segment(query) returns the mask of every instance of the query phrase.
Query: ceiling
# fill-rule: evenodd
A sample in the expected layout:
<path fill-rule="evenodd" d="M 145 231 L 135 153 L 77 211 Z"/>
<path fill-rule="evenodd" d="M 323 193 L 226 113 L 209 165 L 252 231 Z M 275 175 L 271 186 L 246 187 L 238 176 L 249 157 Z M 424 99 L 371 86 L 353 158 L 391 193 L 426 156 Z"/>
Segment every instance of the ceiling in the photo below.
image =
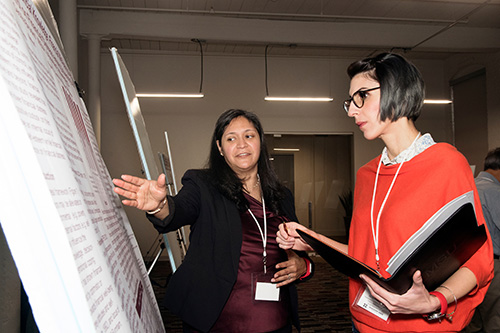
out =
<path fill-rule="evenodd" d="M 268 54 L 292 54 L 302 56 L 355 57 L 367 56 L 380 51 L 397 50 L 412 56 L 436 58 L 447 58 L 450 54 L 476 52 L 500 52 L 500 0 L 268 0 L 77 0 L 80 23 L 79 28 L 82 35 L 96 34 L 102 37 L 102 46 L 141 52 L 164 52 L 183 53 L 198 52 L 200 43 L 191 41 L 195 39 L 202 41 L 204 53 L 240 55 L 263 55 L 268 44 Z M 56 0 L 50 2 L 53 8 L 58 5 Z"/>

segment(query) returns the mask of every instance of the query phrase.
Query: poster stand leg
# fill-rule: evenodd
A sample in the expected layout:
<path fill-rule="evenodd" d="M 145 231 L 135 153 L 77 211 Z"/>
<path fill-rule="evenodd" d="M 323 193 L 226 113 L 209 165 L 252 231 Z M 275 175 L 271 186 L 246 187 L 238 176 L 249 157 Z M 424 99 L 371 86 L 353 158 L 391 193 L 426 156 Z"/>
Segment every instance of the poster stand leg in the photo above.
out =
<path fill-rule="evenodd" d="M 154 267 L 155 265 L 162 253 L 165 248 L 165 243 L 162 242 L 160 245 L 160 247 L 159 251 L 154 259 L 147 272 L 148 274 L 149 275 Z"/>

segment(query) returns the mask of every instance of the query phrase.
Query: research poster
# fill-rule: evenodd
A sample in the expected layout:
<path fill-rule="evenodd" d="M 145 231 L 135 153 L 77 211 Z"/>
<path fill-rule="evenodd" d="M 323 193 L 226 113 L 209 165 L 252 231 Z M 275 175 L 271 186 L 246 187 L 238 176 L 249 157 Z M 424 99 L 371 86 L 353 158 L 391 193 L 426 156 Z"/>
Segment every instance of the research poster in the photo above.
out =
<path fill-rule="evenodd" d="M 165 332 L 162 320 L 137 242 L 119 199 L 114 192 L 110 177 L 99 151 L 88 114 L 69 70 L 62 52 L 33 3 L 27 0 L 2 1 L 0 8 L 0 124 L 0 173 L 4 181 L 0 196 L 0 222 L 23 284 L 28 296 L 38 328 L 43 332 Z"/>

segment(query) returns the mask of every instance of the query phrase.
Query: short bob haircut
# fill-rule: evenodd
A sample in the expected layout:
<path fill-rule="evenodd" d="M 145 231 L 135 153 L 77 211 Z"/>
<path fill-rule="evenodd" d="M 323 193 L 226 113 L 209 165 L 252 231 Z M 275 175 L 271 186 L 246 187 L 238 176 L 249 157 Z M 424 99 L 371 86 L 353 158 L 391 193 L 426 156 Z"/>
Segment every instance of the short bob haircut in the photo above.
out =
<path fill-rule="evenodd" d="M 387 118 L 393 122 L 403 117 L 406 117 L 414 122 L 419 118 L 425 95 L 425 88 L 423 79 L 418 69 L 403 57 L 399 55 L 391 53 L 382 53 L 374 57 L 368 58 L 354 62 L 348 67 L 347 72 L 351 79 L 358 74 L 364 74 L 380 83 L 380 120 L 384 122 Z"/>
<path fill-rule="evenodd" d="M 485 157 L 484 166 L 484 170 L 492 169 L 493 170 L 499 170 L 500 168 L 500 147 L 497 148 L 492 150 L 488 152 L 487 156 Z"/>

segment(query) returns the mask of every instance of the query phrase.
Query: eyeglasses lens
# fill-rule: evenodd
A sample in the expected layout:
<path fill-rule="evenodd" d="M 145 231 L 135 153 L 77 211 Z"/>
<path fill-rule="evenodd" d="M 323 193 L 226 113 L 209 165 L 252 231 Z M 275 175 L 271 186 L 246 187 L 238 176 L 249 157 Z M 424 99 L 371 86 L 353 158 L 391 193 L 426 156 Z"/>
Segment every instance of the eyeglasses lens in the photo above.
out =
<path fill-rule="evenodd" d="M 351 103 L 351 99 L 347 99 L 349 100 L 345 100 L 343 104 L 344 110 L 347 112 L 349 112 L 349 108 Z"/>
<path fill-rule="evenodd" d="M 349 99 L 345 100 L 343 105 L 346 112 L 349 112 L 349 109 L 351 105 L 351 103 L 355 103 L 354 104 L 357 108 L 361 108 L 363 106 L 365 97 L 366 96 L 363 91 L 358 91 Z"/>
<path fill-rule="evenodd" d="M 354 93 L 352 97 L 344 101 L 344 110 L 349 113 L 349 109 L 351 105 L 351 101 L 358 108 L 362 108 L 364 104 L 364 102 L 367 96 L 367 92 L 372 91 L 378 89 L 380 89 L 380 85 L 379 87 L 377 87 L 365 90 L 359 90 Z"/>
<path fill-rule="evenodd" d="M 356 106 L 358 108 L 359 108 L 363 107 L 366 94 L 364 91 L 359 91 L 355 93 L 352 98 L 353 102 Z"/>

